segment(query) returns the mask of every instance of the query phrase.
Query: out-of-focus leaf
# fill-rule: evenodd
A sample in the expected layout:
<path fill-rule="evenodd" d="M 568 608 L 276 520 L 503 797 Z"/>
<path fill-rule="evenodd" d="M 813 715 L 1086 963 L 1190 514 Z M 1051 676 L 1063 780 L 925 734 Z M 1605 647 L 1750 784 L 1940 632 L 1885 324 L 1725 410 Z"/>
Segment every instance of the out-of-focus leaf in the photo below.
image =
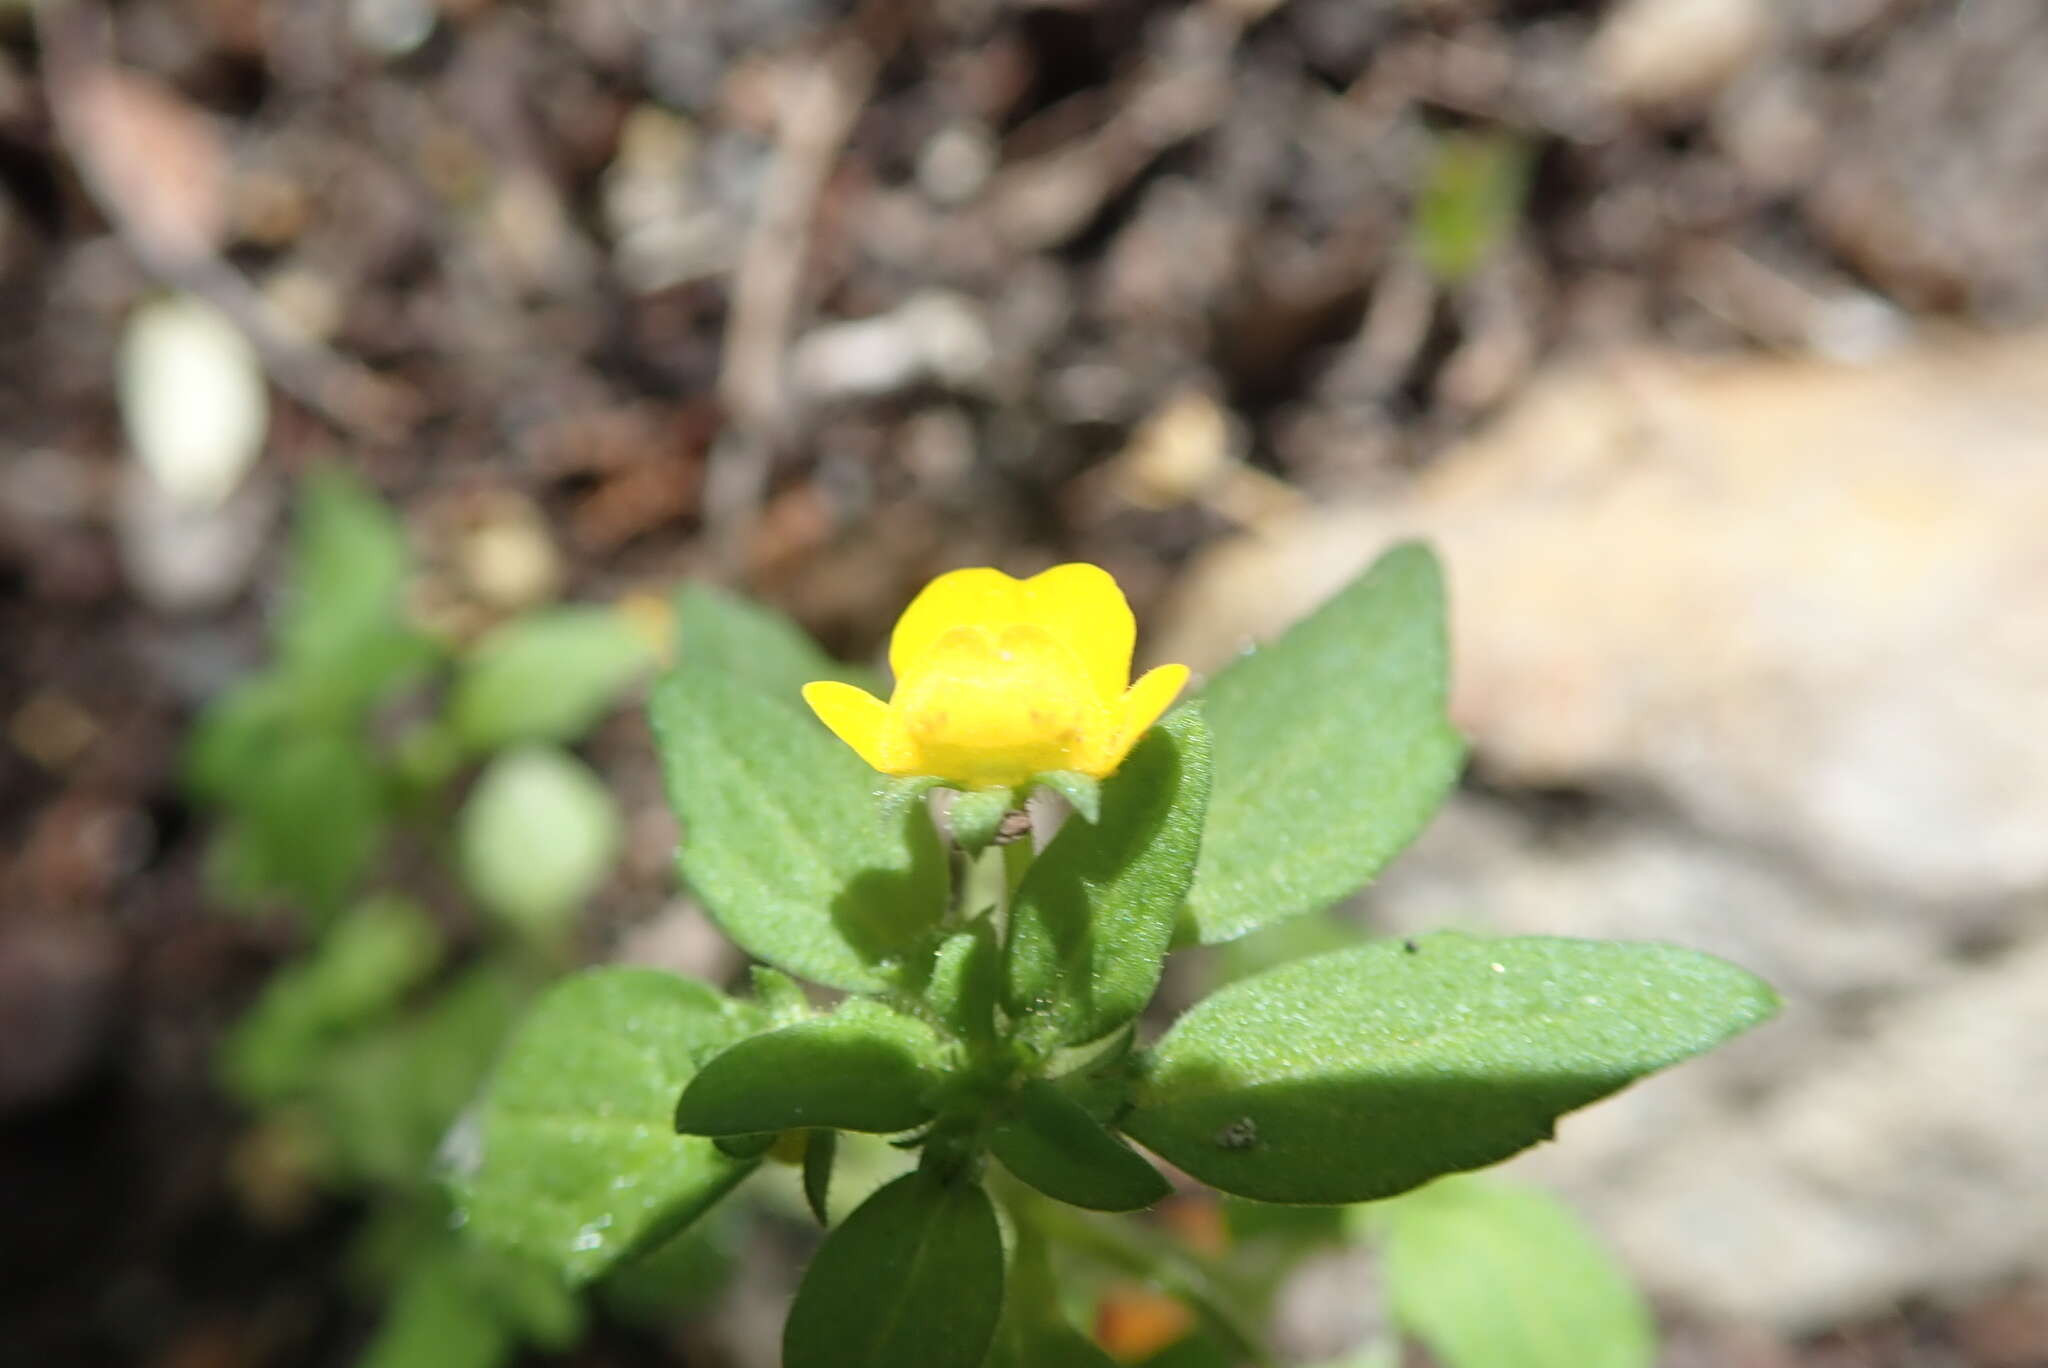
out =
<path fill-rule="evenodd" d="M 1370 1212 L 1386 1233 L 1386 1286 L 1394 1318 L 1448 1368 L 1649 1368 L 1656 1356 L 1654 1324 L 1642 1295 L 1571 1210 L 1542 1190 L 1500 1180 L 1461 1176 L 1442 1179 Z"/>
<path fill-rule="evenodd" d="M 386 818 L 384 787 L 364 747 L 350 738 L 327 731 L 277 735 L 262 757 L 232 779 L 231 839 L 235 842 L 237 893 L 250 900 L 281 896 L 317 914 L 332 913 L 355 892 L 380 847 Z"/>
<path fill-rule="evenodd" d="M 456 675 L 449 703 L 449 721 L 464 744 L 477 752 L 531 742 L 571 743 L 591 727 L 654 660 L 651 645 L 623 614 L 610 609 L 577 605 L 544 610 L 505 624 L 480 641 Z"/>
<path fill-rule="evenodd" d="M 836 680 L 879 693 L 879 682 L 872 673 L 831 659 L 798 627 L 770 608 L 699 581 L 685 584 L 676 597 L 680 658 L 684 663 L 723 672 L 753 688 L 797 707 L 802 685 L 813 681 Z"/>
<path fill-rule="evenodd" d="M 476 1094 L 527 990 L 519 978 L 496 967 L 480 966 L 468 971 L 419 1009 L 338 1042 L 327 1055 L 307 1097 L 322 1117 L 338 1177 L 352 1183 L 377 1183 L 401 1189 L 427 1184 L 434 1156 L 455 1119 Z"/>
<path fill-rule="evenodd" d="M 311 476 L 302 488 L 293 535 L 291 568 L 277 633 L 282 666 L 318 715 L 336 719 L 351 718 L 390 685 L 432 660 L 434 649 L 405 623 L 401 609 L 408 558 L 402 531 L 387 507 L 353 478 L 332 470 Z"/>
<path fill-rule="evenodd" d="M 621 822 L 610 794 L 588 767 L 563 750 L 532 745 L 500 755 L 482 772 L 459 817 L 458 835 L 465 883 L 483 906 L 517 931 L 545 939 L 559 935 L 608 876 L 621 839 Z"/>
<path fill-rule="evenodd" d="M 229 1086 L 247 1102 L 277 1103 L 309 1086 L 325 1052 L 347 1030 L 372 1023 L 391 1010 L 434 969 L 442 950 L 437 930 L 416 905 L 395 895 L 372 898 L 337 920 L 310 955 L 278 972 L 226 1042 L 224 1066 Z"/>
<path fill-rule="evenodd" d="M 494 1368 L 509 1361 L 516 1347 L 515 1336 L 463 1274 L 455 1255 L 449 1253 L 417 1261 L 391 1300 L 379 1329 L 358 1363 L 358 1368 Z"/>
<path fill-rule="evenodd" d="M 1522 207 L 1531 159 L 1527 144 L 1505 132 L 1449 133 L 1435 137 L 1415 206 L 1410 238 L 1419 259 L 1437 280 L 1455 286 L 1486 262 L 1511 235 Z"/>

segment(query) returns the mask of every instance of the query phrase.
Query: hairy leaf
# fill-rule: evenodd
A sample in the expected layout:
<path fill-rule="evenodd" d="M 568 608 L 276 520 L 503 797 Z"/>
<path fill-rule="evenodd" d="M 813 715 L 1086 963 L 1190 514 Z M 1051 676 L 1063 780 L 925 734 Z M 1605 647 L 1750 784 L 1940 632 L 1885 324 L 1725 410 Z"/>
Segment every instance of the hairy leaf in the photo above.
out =
<path fill-rule="evenodd" d="M 615 967 L 588 971 L 556 984 L 516 1031 L 485 1097 L 475 1171 L 457 1177 L 458 1195 L 470 1229 L 480 1237 L 549 1264 L 573 1282 L 589 1281 L 626 1256 L 670 1237 L 715 1202 L 754 1166 L 722 1155 L 708 1140 L 674 1134 L 673 1101 L 695 1073 L 696 1059 L 739 1038 L 759 1022 L 756 1009 L 724 998 L 706 985 L 652 969 Z"/>
<path fill-rule="evenodd" d="M 1441 576 L 1434 556 L 1421 545 L 1405 545 L 1388 552 L 1368 572 L 1271 645 L 1239 658 L 1207 684 L 1198 697 L 1213 737 L 1215 777 L 1201 855 L 1179 938 L 1206 944 L 1229 940 L 1269 923 L 1322 909 L 1365 884 L 1418 833 L 1456 780 L 1464 751 L 1444 715 L 1447 666 Z"/>
<path fill-rule="evenodd" d="M 796 625 L 766 606 L 700 582 L 687 583 L 675 597 L 680 656 L 684 663 L 724 671 L 759 691 L 795 705 L 804 683 L 837 679 L 875 692 L 879 684 L 872 673 L 832 660 Z"/>
<path fill-rule="evenodd" d="M 1102 1211 L 1135 1211 L 1150 1206 L 1168 1195 L 1172 1187 L 1149 1162 L 1102 1128 L 1080 1104 L 1046 1081 L 1030 1081 L 1013 1097 L 1007 1116 L 990 1132 L 990 1149 L 1014 1175 L 1046 1195 L 1076 1206 Z"/>
<path fill-rule="evenodd" d="M 970 1182 L 946 1183 L 921 1170 L 895 1180 L 875 1193 L 828 1236 L 806 1273 L 785 1326 L 784 1368 L 978 1368 L 988 1351 L 1002 1306 L 1003 1252 L 995 1212 L 984 1190 Z"/>
<path fill-rule="evenodd" d="M 941 1044 L 929 1026 L 866 999 L 851 999 L 835 1013 L 741 1040 L 705 1063 L 684 1090 L 673 1112 L 678 1132 L 714 1136 L 744 1135 L 818 1126 L 881 1133 L 909 1130 L 932 1118 L 930 1095 L 944 1061 Z"/>
<path fill-rule="evenodd" d="M 802 713 L 706 666 L 684 665 L 656 687 L 650 710 L 672 805 L 685 827 L 679 863 L 684 877 L 728 934 L 751 953 L 795 974 L 853 991 L 882 992 L 906 976 L 920 979 L 946 899 L 946 861 L 927 813 L 914 804 L 885 822 L 875 799 L 876 776 L 853 752 Z"/>
<path fill-rule="evenodd" d="M 1766 1019 L 1777 1005 L 1770 989 L 1747 972 L 1705 954 L 1659 945 L 1543 938 L 1487 939 L 1445 932 L 1413 942 L 1381 942 L 1311 958 L 1229 985 L 1185 1014 L 1149 1052 L 1124 1130 L 1196 1177 L 1226 1192 L 1268 1201 L 1335 1204 L 1391 1196 L 1441 1174 L 1491 1164 L 1551 1135 L 1554 1119 Z"/>
<path fill-rule="evenodd" d="M 1210 748 L 1200 712 L 1183 706 L 1150 731 L 1102 788 L 1100 814 L 1096 822 L 1070 821 L 1030 866 L 1016 892 L 1005 951 L 1006 1001 L 1012 1014 L 1037 1016 L 1060 1044 L 1096 1039 L 1137 1016 L 1155 992 L 1174 925 L 1196 865 L 1210 780 Z"/>

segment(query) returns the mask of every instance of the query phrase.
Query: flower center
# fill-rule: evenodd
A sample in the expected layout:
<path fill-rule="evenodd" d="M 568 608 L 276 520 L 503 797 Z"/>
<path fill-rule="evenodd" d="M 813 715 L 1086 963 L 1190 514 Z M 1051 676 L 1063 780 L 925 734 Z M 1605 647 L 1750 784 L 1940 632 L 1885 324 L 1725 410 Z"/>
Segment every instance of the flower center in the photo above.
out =
<path fill-rule="evenodd" d="M 946 632 L 899 683 L 895 703 L 906 729 L 921 750 L 928 770 L 976 785 L 1015 785 L 1038 773 L 1070 768 L 1084 751 L 1087 737 L 1105 724 L 1104 708 L 1074 652 L 1040 626 L 1016 623 L 1005 627 L 963 626 Z"/>

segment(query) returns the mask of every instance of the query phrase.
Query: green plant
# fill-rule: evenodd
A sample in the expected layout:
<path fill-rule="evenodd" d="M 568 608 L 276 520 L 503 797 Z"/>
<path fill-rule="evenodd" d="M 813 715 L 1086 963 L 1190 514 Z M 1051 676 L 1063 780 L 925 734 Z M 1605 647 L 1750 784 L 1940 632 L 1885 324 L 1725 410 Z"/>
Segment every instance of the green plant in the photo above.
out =
<path fill-rule="evenodd" d="M 1345 946 L 1283 963 L 1221 987 L 1147 1044 L 1137 1034 L 1171 947 L 1222 942 L 1323 909 L 1362 886 L 1418 831 L 1455 781 L 1463 749 L 1444 717 L 1445 652 L 1439 572 L 1427 550 L 1400 547 L 1276 644 L 1243 657 L 1148 730 L 1179 686 L 1129 680 L 1130 612 L 1105 575 L 1070 566 L 1026 582 L 979 570 L 937 580 L 899 624 L 890 700 L 819 682 L 840 677 L 794 629 L 726 600 L 685 596 L 682 663 L 655 688 L 650 709 L 683 839 L 682 877 L 734 940 L 763 962 L 746 997 L 645 968 L 595 968 L 562 981 L 536 1001 L 506 1048 L 452 1182 L 469 1231 L 488 1246 L 582 1285 L 671 1242 L 770 1158 L 797 1164 L 812 1210 L 831 1226 L 790 1311 L 783 1349 L 788 1366 L 1101 1364 L 1109 1360 L 1072 1322 L 1060 1272 L 1089 1263 L 1158 1281 L 1197 1308 L 1205 1330 L 1173 1362 L 1264 1361 L 1244 1300 L 1220 1268 L 1150 1231 L 1085 1215 L 1146 1208 L 1172 1186 L 1131 1140 L 1220 1191 L 1263 1204 L 1352 1204 L 1392 1198 L 1547 1139 L 1557 1118 L 1764 1020 L 1776 1002 L 1762 982 L 1716 958 L 1666 945 L 1442 934 Z M 1529 1209 L 1426 1189 L 1387 1208 L 1397 1309 L 1460 1368 L 1483 1363 L 1437 1325 L 1457 1288 L 1430 1276 L 1429 1231 L 1548 1229 Z M 865 1136 L 890 1136 L 904 1168 L 854 1203 L 834 1179 Z M 1058 792 L 1073 812 L 1055 834 L 1022 830 L 1027 794 Z M 956 790 L 943 826 L 927 797 L 936 786 Z M 844 995 L 821 1007 L 791 974 Z M 799 686 L 829 732 L 796 705 Z"/>
<path fill-rule="evenodd" d="M 609 873 L 620 827 L 612 801 L 593 773 L 566 748 L 654 665 L 655 649 L 621 612 L 598 607 L 546 607 L 504 624 L 466 651 L 439 644 L 408 625 L 401 603 L 410 565 L 402 533 L 390 512 L 356 482 L 333 472 L 310 480 L 298 503 L 287 588 L 277 611 L 274 662 L 220 699 L 199 722 L 188 750 L 189 784 L 220 819 L 211 868 L 216 892 L 232 905 L 287 918 L 302 949 L 281 967 L 225 1041 L 219 1061 L 225 1086 L 255 1115 L 253 1186 L 289 1194 L 311 1183 L 366 1206 L 352 1267 L 367 1298 L 387 1305 L 383 1326 L 364 1359 L 378 1368 L 457 1368 L 501 1362 L 519 1342 L 564 1347 L 579 1335 L 581 1304 L 550 1266 L 459 1237 L 436 1167 L 513 1023 L 536 992 L 570 965 L 576 914 Z"/>

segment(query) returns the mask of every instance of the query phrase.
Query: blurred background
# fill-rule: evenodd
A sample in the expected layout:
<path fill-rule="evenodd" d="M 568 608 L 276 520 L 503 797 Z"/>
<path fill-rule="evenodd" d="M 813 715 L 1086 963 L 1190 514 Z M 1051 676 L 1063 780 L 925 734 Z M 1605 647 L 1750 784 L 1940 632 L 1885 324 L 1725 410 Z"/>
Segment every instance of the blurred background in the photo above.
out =
<path fill-rule="evenodd" d="M 1434 827 L 1347 915 L 1392 934 L 1441 925 L 1673 940 L 1723 953 L 1777 983 L 1788 1007 L 1769 1029 L 1565 1123 L 1558 1143 L 1516 1164 L 1584 1211 L 1655 1299 L 1671 1365 L 2048 1365 L 2048 7 L 2035 0 L 206 0 L 0 0 L 0 1332 L 0 1361 L 27 1365 L 347 1363 L 366 1327 L 333 1273 L 352 1220 L 345 1199 L 279 1200 L 211 1061 L 222 1034 L 296 942 L 288 926 L 220 911 L 179 757 L 198 710 L 267 660 L 292 496 L 305 472 L 343 466 L 393 503 L 409 549 L 407 620 L 455 647 L 550 601 L 637 602 L 703 578 L 781 606 L 841 655 L 869 660 L 908 594 L 944 568 L 1098 561 L 1131 592 L 1149 656 L 1211 668 L 1306 610 L 1398 537 L 1427 536 L 1446 557 L 1454 603 L 1455 714 L 1475 750 L 1466 786 Z M 577 932 L 580 953 L 733 971 L 697 912 L 674 899 L 669 822 L 641 716 L 622 706 L 581 747 L 621 805 L 620 852 Z M 767 1318 L 727 1333 L 600 1329 L 574 1363 L 737 1362 Z M 1359 1299 L 1329 1271 L 1287 1305 L 1307 1325 Z M 722 1316 L 766 1300 L 789 1269 L 756 1258 Z"/>

